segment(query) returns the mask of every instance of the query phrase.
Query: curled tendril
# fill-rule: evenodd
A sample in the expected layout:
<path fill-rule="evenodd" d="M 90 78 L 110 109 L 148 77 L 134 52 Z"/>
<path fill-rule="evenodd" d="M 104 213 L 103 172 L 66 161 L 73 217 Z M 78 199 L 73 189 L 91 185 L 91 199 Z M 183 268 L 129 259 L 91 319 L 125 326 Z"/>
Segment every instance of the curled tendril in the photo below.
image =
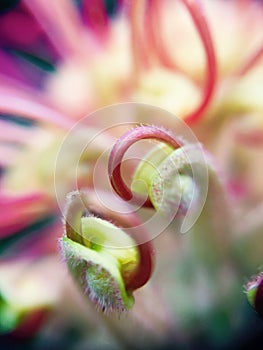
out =
<path fill-rule="evenodd" d="M 131 228 L 139 224 L 138 220 L 135 216 L 131 214 L 121 217 L 116 213 L 103 207 L 97 199 L 95 194 L 91 191 L 72 192 L 68 196 L 68 201 L 65 213 L 65 233 L 59 242 L 61 253 L 72 275 L 82 290 L 96 306 L 104 311 L 114 311 L 121 312 L 130 308 L 133 304 L 134 300 L 132 295 L 133 291 L 143 286 L 149 279 L 152 273 L 153 267 L 154 254 L 152 246 L 145 231 Z M 140 244 L 141 236 L 145 238 L 145 243 Z M 129 228 L 126 233 L 124 228 Z"/>
<path fill-rule="evenodd" d="M 124 156 L 127 150 L 136 142 L 140 140 L 147 139 L 151 139 L 163 142 L 171 147 L 175 149 L 183 145 L 183 140 L 175 137 L 172 133 L 162 128 L 156 126 L 144 125 L 135 128 L 129 131 L 119 138 L 115 144 L 112 150 L 109 158 L 108 169 L 109 178 L 112 186 L 115 191 L 120 197 L 126 201 L 130 201 L 134 204 L 138 203 L 142 204 L 141 196 L 136 193 L 132 193 L 132 192 L 126 184 L 122 177 L 121 170 L 121 165 Z M 144 208 L 145 207 L 153 208 L 153 205 L 149 197 L 148 197 L 143 204 Z"/>

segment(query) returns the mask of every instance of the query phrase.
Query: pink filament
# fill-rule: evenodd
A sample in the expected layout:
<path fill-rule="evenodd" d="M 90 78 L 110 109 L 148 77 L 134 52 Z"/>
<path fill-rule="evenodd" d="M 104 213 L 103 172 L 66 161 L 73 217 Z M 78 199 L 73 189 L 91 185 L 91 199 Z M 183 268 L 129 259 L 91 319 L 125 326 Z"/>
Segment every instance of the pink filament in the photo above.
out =
<path fill-rule="evenodd" d="M 149 41 L 149 48 L 156 53 L 160 61 L 165 67 L 174 69 L 177 68 L 175 63 L 172 59 L 164 45 L 163 40 L 161 34 L 161 0 L 153 0 L 148 4 L 147 13 L 145 17 L 145 27 L 147 28 L 146 32 L 147 38 L 148 43 Z"/>
<path fill-rule="evenodd" d="M 134 65 L 135 75 L 137 75 L 142 67 L 147 68 L 149 65 L 149 59 L 146 44 L 143 38 L 142 32 L 146 29 L 142 27 L 142 17 L 145 11 L 145 0 L 133 0 L 130 5 L 129 11 L 129 15 L 131 32 L 131 38 L 132 50 Z"/>
<path fill-rule="evenodd" d="M 205 52 L 207 65 L 206 66 L 206 74 L 202 99 L 198 107 L 187 115 L 184 120 L 189 124 L 197 122 L 201 117 L 211 100 L 215 89 L 217 77 L 217 65 L 215 51 L 209 27 L 202 7 L 200 1 L 196 0 L 181 0 L 186 7 L 193 21 L 202 42 Z M 161 37 L 160 22 L 161 4 L 160 0 L 152 0 L 149 6 L 149 13 L 147 13 L 147 17 L 146 26 L 148 34 L 148 39 L 151 43 L 150 47 L 155 47 L 158 57 L 163 65 L 169 68 L 178 68 L 165 48 Z"/>
<path fill-rule="evenodd" d="M 263 43 L 248 59 L 240 70 L 239 74 L 242 76 L 243 75 L 244 75 L 250 70 L 254 67 L 256 66 L 256 65 L 260 60 L 263 56 Z"/>
<path fill-rule="evenodd" d="M 141 198 L 137 194 L 133 194 L 124 181 L 121 174 L 121 164 L 124 156 L 127 150 L 136 142 L 140 140 L 147 139 L 154 139 L 161 142 L 164 142 L 175 148 L 181 147 L 180 145 L 173 135 L 167 131 L 161 128 L 153 126 L 141 126 L 133 129 L 129 131 L 122 136 L 118 140 L 115 144 L 110 154 L 108 165 L 108 172 L 111 184 L 116 193 L 123 199 L 126 201 L 132 200 L 133 203 L 141 203 Z M 143 206 L 146 207 L 152 207 L 152 203 L 148 197 Z"/>
<path fill-rule="evenodd" d="M 217 65 L 214 46 L 213 43 L 209 27 L 206 20 L 204 12 L 199 1 L 193 0 L 181 0 L 187 8 L 197 29 L 204 47 L 206 55 L 207 66 L 203 97 L 199 107 L 188 115 L 184 119 L 189 125 L 198 121 L 207 107 L 213 95 L 215 89 L 217 77 Z"/>

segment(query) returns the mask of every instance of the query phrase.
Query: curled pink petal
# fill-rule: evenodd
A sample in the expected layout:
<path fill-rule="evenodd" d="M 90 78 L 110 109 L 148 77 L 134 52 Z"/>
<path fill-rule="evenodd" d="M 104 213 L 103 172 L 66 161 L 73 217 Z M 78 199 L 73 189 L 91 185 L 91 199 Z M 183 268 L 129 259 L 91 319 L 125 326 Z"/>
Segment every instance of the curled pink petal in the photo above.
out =
<path fill-rule="evenodd" d="M 11 196 L 6 195 L 8 194 L 0 193 L 0 234 L 2 238 L 24 228 L 34 221 L 39 214 L 39 206 L 44 204 L 46 201 L 46 197 L 41 193 L 33 193 L 17 197 Z"/>
<path fill-rule="evenodd" d="M 26 237 L 15 244 L 13 248 L 10 249 L 9 254 L 19 256 L 24 256 L 32 258 L 37 257 L 43 256 L 57 252 L 57 240 L 61 234 L 61 225 L 60 221 L 55 221 L 55 222 L 47 225 L 43 228 L 37 228 L 35 233 L 34 231 L 29 237 Z"/>
<path fill-rule="evenodd" d="M 7 94 L 0 94 L 0 113 L 22 116 L 40 122 L 44 122 L 62 127 L 64 129 L 69 129 L 75 124 L 69 119 L 68 119 L 63 115 L 53 109 L 39 103 L 28 100 L 24 98 L 11 95 Z"/>
<path fill-rule="evenodd" d="M 1 29 L 1 36 L 4 36 L 5 40 L 8 40 L 15 43 L 17 45 L 21 45 L 25 46 L 32 45 L 37 39 L 40 32 L 40 28 L 37 23 L 33 18 L 26 13 L 22 11 L 11 11 L 8 15 L 1 17 L 0 27 Z"/>
<path fill-rule="evenodd" d="M 1 50 L 0 51 L 0 64 L 1 70 L 3 73 L 4 71 L 7 76 L 12 77 L 15 79 L 25 82 L 27 81 L 26 78 L 21 71 L 15 61 L 16 60 L 11 59 L 10 56 L 9 56 Z M 1 82 L 1 78 L 0 80 Z"/>
<path fill-rule="evenodd" d="M 41 200 L 39 199 L 44 198 L 43 194 L 40 192 L 35 193 L 31 193 L 24 195 L 16 196 L 12 196 L 6 193 L 2 192 L 0 192 L 0 205 L 24 205 L 25 203 L 29 203 L 31 202 Z"/>
<path fill-rule="evenodd" d="M 4 144 L 0 144 L 0 166 L 5 167 L 7 167 L 15 163 L 17 159 L 18 155 L 20 151 L 16 148 L 9 146 L 11 145 Z M 1 140 L 1 135 L 0 138 Z"/>
<path fill-rule="evenodd" d="M 24 0 L 24 2 L 38 21 L 55 48 L 65 61 L 70 56 L 82 53 L 83 51 L 83 32 L 80 19 L 73 4 L 69 1 L 65 0 L 57 0 L 52 3 L 52 7 L 49 2 L 44 0 L 33 1 L 31 0 Z"/>
<path fill-rule="evenodd" d="M 23 127 L 19 125 L 12 123 L 6 121 L 0 120 L 0 141 L 8 142 L 12 142 L 19 143 L 23 144 L 32 142 L 32 138 L 34 135 L 35 130 L 30 128 Z"/>

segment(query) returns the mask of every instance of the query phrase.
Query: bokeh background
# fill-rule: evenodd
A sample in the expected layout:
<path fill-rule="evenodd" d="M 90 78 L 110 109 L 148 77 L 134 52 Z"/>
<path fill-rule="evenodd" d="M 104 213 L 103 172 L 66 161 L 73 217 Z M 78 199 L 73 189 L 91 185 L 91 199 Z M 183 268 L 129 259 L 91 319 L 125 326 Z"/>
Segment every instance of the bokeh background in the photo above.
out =
<path fill-rule="evenodd" d="M 263 337 L 263 322 L 246 300 L 244 284 L 262 270 L 263 242 L 263 7 L 260 0 L 206 0 L 200 1 L 180 0 L 57 0 L 52 2 L 44 0 L 1 0 L 0 5 L 0 331 L 1 348 L 29 349 L 240 349 L 261 348 Z M 107 316 L 98 312 L 72 281 L 57 249 L 57 240 L 63 233 L 62 216 L 55 192 L 54 173 L 58 153 L 65 137 L 74 125 L 85 118 L 82 130 L 73 137 L 62 159 L 56 181 L 62 194 L 76 189 L 74 160 L 79 158 L 78 187 L 93 188 L 93 169 L 99 156 L 125 129 L 107 133 L 92 149 L 78 155 L 79 146 L 91 138 L 107 124 L 118 121 L 157 124 L 176 132 L 174 115 L 185 121 L 213 157 L 223 184 L 220 188 L 211 184 L 206 205 L 199 221 L 187 235 L 176 233 L 176 225 L 171 224 L 162 235 L 154 240 L 156 252 L 156 267 L 150 282 L 135 293 L 135 306 L 128 314 Z M 97 118 L 86 117 L 103 107 L 123 102 L 138 102 L 160 107 L 170 112 L 168 117 L 136 111 L 119 116 L 103 113 Z"/>

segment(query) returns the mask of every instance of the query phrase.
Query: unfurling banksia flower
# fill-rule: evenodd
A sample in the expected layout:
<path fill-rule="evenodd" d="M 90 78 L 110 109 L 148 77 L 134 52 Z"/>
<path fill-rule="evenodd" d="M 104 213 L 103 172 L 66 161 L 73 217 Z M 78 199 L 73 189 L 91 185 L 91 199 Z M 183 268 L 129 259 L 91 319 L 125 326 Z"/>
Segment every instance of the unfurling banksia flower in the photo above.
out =
<path fill-rule="evenodd" d="M 176 136 L 171 132 L 159 127 L 147 125 L 142 125 L 131 130 L 119 138 L 112 149 L 109 159 L 108 167 L 110 182 L 114 190 L 123 200 L 122 204 L 124 211 L 115 212 L 102 205 L 94 190 L 90 189 L 79 192 L 74 192 L 68 195 L 68 202 L 65 213 L 65 233 L 59 242 L 62 255 L 72 275 L 84 294 L 89 296 L 90 300 L 99 308 L 105 311 L 114 311 L 121 312 L 132 307 L 134 302 L 133 291 L 143 286 L 149 279 L 152 273 L 154 256 L 151 241 L 142 223 L 138 219 L 130 203 L 154 209 L 164 213 L 171 220 L 184 218 L 193 204 L 200 202 L 200 184 L 207 165 L 202 156 L 203 150 L 198 143 L 188 143 L 180 136 Z M 125 153 L 130 146 L 141 139 L 152 139 L 161 143 L 140 161 L 141 162 L 133 175 L 132 190 L 126 185 L 121 173 L 121 164 Z M 117 199 L 112 194 L 107 193 L 111 200 L 107 203 L 112 203 Z M 139 186 L 143 182 L 147 187 Z"/>
<path fill-rule="evenodd" d="M 90 209 L 96 206 L 96 213 L 101 212 L 100 203 L 91 203 L 92 194 L 92 190 L 88 192 L 73 192 L 68 195 L 68 202 L 65 215 L 65 235 L 59 240 L 60 250 L 62 255 L 67 264 L 69 271 L 81 289 L 100 310 L 108 312 L 115 311 L 119 313 L 131 308 L 134 303 L 133 291 L 146 283 L 150 277 L 152 272 L 153 258 L 153 250 L 150 242 L 143 243 L 138 245 L 139 237 L 137 233 L 131 238 L 133 230 L 128 230 L 129 234 L 123 229 L 112 223 L 105 219 L 110 214 L 106 213 L 103 207 L 104 214 L 96 214 Z M 133 218 L 129 217 L 124 224 L 127 226 L 137 225 L 136 220 L 131 222 Z M 115 219 L 111 214 L 111 220 Z"/>

